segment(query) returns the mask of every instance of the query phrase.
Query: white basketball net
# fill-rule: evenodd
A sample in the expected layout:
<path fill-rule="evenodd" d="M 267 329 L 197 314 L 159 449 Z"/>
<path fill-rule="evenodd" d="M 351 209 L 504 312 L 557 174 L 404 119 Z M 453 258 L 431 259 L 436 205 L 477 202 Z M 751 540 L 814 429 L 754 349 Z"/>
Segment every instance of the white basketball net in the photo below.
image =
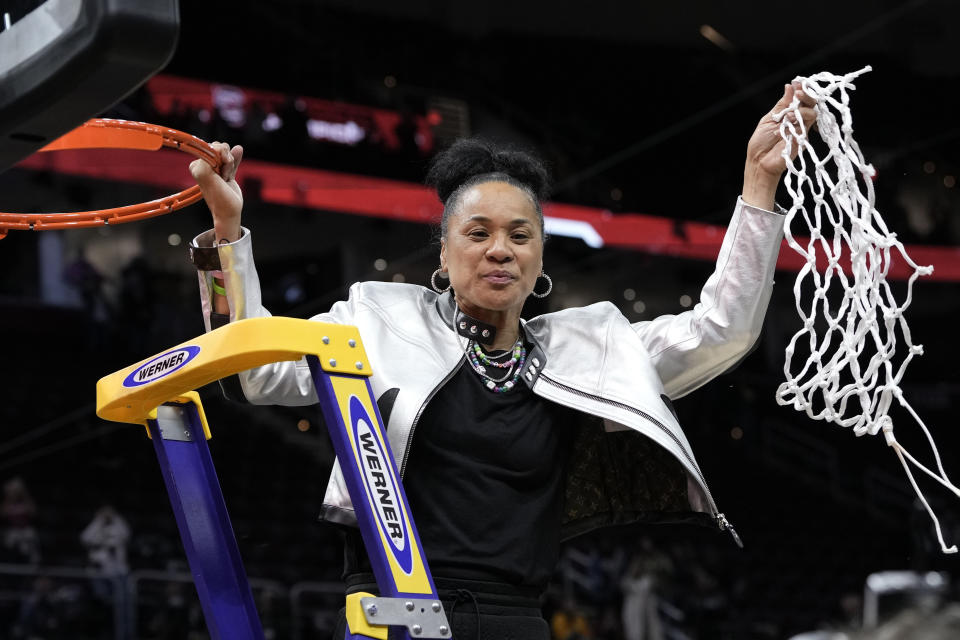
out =
<path fill-rule="evenodd" d="M 922 346 L 913 344 L 904 313 L 911 302 L 913 285 L 918 276 L 931 274 L 934 268 L 913 262 L 874 206 L 873 167 L 865 161 L 854 137 L 848 93 L 856 89 L 852 81 L 871 67 L 841 76 L 823 72 L 800 80 L 804 92 L 816 100 L 818 142 L 810 137 L 799 115 L 799 98 L 775 116 L 786 144 L 784 155 L 788 165 L 784 184 L 793 199 L 785 220 L 785 237 L 790 247 L 806 259 L 794 285 L 797 311 L 804 324 L 787 345 L 784 372 L 787 380 L 779 386 L 776 397 L 778 404 L 791 406 L 813 418 L 852 428 L 856 435 L 884 433 L 888 445 L 894 449 L 916 493 L 932 518 L 943 553 L 956 553 L 957 546 L 945 546 L 939 522 L 916 483 L 908 461 L 960 497 L 960 491 L 947 476 L 931 434 L 903 396 L 899 384 L 912 357 L 922 354 Z M 918 422 L 931 446 L 939 473 L 934 473 L 908 453 L 895 438 L 889 410 L 894 399 Z M 897 301 L 886 279 L 893 260 L 902 260 L 912 269 L 903 303 Z M 794 237 L 791 225 L 801 218 L 809 231 L 809 239 Z M 797 346 L 810 351 L 804 363 L 793 363 Z M 813 287 L 813 298 L 804 303 L 802 292 Z"/>

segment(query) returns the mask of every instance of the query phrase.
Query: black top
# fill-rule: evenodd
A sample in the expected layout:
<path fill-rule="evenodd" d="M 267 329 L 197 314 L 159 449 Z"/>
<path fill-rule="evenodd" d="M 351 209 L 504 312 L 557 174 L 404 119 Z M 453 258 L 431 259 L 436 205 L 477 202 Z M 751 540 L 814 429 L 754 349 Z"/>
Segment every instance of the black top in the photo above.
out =
<path fill-rule="evenodd" d="M 574 434 L 572 411 L 537 396 L 520 380 L 510 392 L 494 393 L 484 387 L 484 381 L 466 361 L 429 403 L 412 433 L 412 448 L 403 480 L 409 504 L 433 576 L 482 580 L 544 589 L 558 560 L 565 466 Z M 345 574 L 370 570 L 357 534 L 348 538 Z M 503 370 L 490 368 L 490 375 L 500 378 Z"/>

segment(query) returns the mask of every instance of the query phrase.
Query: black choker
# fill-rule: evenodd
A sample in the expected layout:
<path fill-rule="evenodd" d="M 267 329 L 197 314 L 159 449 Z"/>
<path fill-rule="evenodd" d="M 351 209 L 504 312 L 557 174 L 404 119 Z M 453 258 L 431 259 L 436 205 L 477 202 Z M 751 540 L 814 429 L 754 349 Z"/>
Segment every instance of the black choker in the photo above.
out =
<path fill-rule="evenodd" d="M 495 326 L 483 322 L 469 316 L 460 311 L 455 316 L 455 328 L 458 334 L 467 338 L 473 339 L 485 344 L 492 344 L 496 336 L 497 330 Z"/>

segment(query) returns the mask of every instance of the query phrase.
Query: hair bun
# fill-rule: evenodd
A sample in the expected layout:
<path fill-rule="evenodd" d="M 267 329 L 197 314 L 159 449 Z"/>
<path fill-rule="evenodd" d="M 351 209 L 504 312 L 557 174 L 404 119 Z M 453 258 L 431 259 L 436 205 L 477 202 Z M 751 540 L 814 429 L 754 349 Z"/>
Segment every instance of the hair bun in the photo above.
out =
<path fill-rule="evenodd" d="M 550 178 L 543 162 L 538 158 L 527 152 L 501 147 L 484 140 L 472 138 L 457 140 L 448 148 L 435 156 L 427 173 L 426 184 L 435 188 L 441 201 L 445 203 L 454 191 L 474 176 L 492 173 L 504 173 L 531 189 L 538 199 L 546 198 Z"/>

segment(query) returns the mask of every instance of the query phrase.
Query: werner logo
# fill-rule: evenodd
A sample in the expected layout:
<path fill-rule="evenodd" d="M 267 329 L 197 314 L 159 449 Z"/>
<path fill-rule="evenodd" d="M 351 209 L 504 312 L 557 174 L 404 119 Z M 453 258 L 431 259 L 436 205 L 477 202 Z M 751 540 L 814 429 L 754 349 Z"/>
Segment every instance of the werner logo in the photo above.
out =
<path fill-rule="evenodd" d="M 407 539 L 408 528 L 404 518 L 399 496 L 399 492 L 381 444 L 373 432 L 372 421 L 360 400 L 355 396 L 351 396 L 349 403 L 349 414 L 355 441 L 363 473 L 363 479 L 369 502 L 377 519 L 377 525 L 389 542 L 390 550 L 402 570 L 409 575 L 412 571 L 412 554 Z"/>
<path fill-rule="evenodd" d="M 200 353 L 200 346 L 187 346 L 166 353 L 159 356 L 139 367 L 127 376 L 122 383 L 124 387 L 135 387 L 149 383 L 169 375 L 184 366 Z"/>

